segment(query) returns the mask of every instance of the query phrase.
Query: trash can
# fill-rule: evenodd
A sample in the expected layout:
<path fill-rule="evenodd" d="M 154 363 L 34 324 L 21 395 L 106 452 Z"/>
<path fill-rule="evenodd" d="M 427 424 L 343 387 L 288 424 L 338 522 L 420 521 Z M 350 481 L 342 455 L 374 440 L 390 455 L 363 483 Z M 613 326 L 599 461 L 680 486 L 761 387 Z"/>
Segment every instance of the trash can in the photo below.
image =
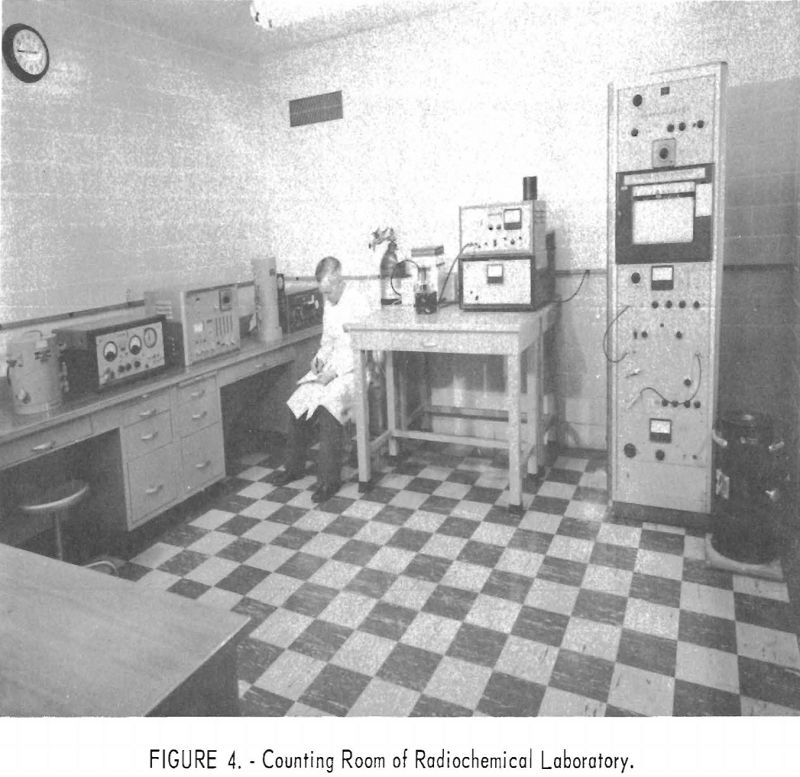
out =
<path fill-rule="evenodd" d="M 720 415 L 713 433 L 715 448 L 715 494 L 712 513 L 712 547 L 721 555 L 733 560 L 750 564 L 764 564 L 772 561 L 778 557 L 777 508 L 781 498 L 781 486 L 785 478 L 784 442 L 776 438 L 772 418 L 765 414 L 735 411 Z"/>

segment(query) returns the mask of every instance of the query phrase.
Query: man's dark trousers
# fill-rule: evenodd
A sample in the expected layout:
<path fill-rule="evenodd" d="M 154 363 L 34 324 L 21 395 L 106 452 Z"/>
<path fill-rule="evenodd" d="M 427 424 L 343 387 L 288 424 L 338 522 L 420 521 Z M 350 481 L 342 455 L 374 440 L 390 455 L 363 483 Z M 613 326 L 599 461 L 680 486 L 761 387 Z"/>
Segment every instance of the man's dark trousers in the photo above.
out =
<path fill-rule="evenodd" d="M 304 471 L 308 450 L 313 440 L 313 432 L 315 424 L 319 424 L 319 452 L 317 464 L 317 477 L 319 486 L 329 488 L 339 485 L 341 476 L 342 441 L 343 425 L 325 408 L 320 405 L 309 419 L 307 412 L 298 420 L 290 410 L 287 454 L 285 468 L 287 472 L 300 474 Z"/>

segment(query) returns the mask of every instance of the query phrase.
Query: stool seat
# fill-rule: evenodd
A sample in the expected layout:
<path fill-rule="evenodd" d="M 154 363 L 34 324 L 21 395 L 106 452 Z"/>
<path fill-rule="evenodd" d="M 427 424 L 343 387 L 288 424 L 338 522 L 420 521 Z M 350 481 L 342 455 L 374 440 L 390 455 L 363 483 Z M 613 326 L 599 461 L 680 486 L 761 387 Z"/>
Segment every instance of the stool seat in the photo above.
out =
<path fill-rule="evenodd" d="M 73 479 L 50 487 L 37 496 L 32 496 L 26 501 L 20 504 L 21 511 L 32 516 L 47 515 L 51 517 L 54 531 L 56 556 L 59 560 L 64 560 L 64 551 L 62 531 L 62 521 L 68 517 L 69 509 L 80 501 L 87 494 L 89 487 L 88 483 L 77 479 Z"/>
<path fill-rule="evenodd" d="M 21 504 L 20 509 L 26 513 L 33 515 L 48 514 L 57 511 L 66 510 L 78 503 L 87 493 L 89 486 L 86 482 L 79 480 L 70 480 L 51 487 L 38 495 L 30 497 L 28 501 Z"/>

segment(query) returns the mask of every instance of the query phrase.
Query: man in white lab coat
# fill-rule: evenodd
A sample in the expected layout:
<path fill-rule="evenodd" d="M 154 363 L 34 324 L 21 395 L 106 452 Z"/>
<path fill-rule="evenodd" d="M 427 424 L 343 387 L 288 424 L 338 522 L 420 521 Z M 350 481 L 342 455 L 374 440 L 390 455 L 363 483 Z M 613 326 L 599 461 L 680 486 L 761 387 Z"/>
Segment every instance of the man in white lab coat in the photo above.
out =
<path fill-rule="evenodd" d="M 290 416 L 287 455 L 284 468 L 273 477 L 272 482 L 277 485 L 284 485 L 302 477 L 314 424 L 319 423 L 320 437 L 317 479 L 317 486 L 311 498 L 316 502 L 325 501 L 338 491 L 341 481 L 343 424 L 349 419 L 353 403 L 353 353 L 349 334 L 344 329 L 344 324 L 358 318 L 363 302 L 342 276 L 341 263 L 335 257 L 329 256 L 320 261 L 316 269 L 316 277 L 319 289 L 324 299 L 323 330 L 320 348 L 312 360 L 310 371 L 299 381 L 299 385 L 288 401 Z"/>

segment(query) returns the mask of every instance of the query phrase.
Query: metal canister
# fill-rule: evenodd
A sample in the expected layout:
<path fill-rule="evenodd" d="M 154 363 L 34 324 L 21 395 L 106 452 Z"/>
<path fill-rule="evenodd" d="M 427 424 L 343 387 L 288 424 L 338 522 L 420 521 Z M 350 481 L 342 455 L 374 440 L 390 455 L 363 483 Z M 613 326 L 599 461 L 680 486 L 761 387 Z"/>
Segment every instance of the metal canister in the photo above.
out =
<path fill-rule="evenodd" d="M 523 200 L 528 201 L 533 200 L 533 201 L 537 200 L 537 176 L 528 176 L 523 178 Z"/>
<path fill-rule="evenodd" d="M 715 495 L 712 516 L 712 545 L 717 552 L 726 557 L 740 562 L 759 564 L 773 561 L 778 555 L 778 524 L 777 508 L 781 499 L 781 488 L 785 480 L 784 442 L 776 437 L 772 418 L 766 414 L 735 411 L 721 415 L 714 430 L 715 454 Z"/>
<path fill-rule="evenodd" d="M 39 331 L 31 331 L 8 343 L 7 361 L 8 368 L 7 375 L 11 387 L 13 407 L 17 414 L 33 414 L 50 410 L 61 404 L 60 369 L 59 356 L 55 335 L 45 336 Z"/>

